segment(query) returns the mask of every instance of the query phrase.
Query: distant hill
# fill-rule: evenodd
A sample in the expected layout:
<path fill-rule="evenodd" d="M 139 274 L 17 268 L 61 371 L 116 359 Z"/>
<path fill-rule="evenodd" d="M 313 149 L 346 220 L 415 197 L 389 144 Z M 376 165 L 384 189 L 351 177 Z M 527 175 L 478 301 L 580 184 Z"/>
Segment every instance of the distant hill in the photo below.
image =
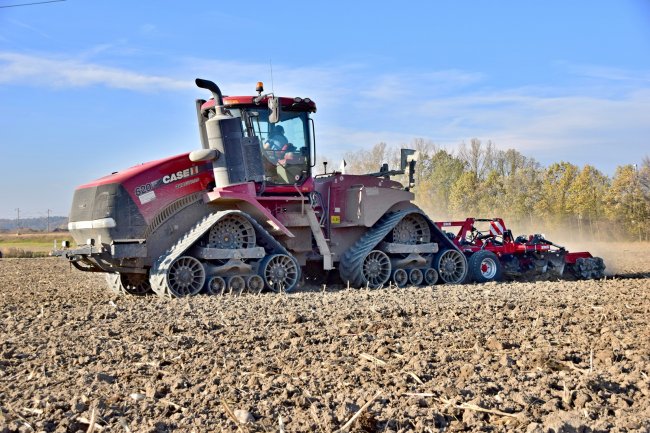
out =
<path fill-rule="evenodd" d="M 38 218 L 28 218 L 20 219 L 18 228 L 16 219 L 0 219 L 0 231 L 8 231 L 12 232 L 18 229 L 40 231 L 46 231 L 48 226 L 48 221 L 47 217 L 40 217 Z M 67 230 L 68 217 L 60 216 L 49 216 L 49 231 L 60 230 Z"/>

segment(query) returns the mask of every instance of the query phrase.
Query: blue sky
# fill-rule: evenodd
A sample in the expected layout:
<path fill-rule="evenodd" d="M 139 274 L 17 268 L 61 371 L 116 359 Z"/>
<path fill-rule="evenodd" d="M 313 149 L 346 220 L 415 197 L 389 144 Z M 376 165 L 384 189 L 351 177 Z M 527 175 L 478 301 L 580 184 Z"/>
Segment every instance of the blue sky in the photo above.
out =
<path fill-rule="evenodd" d="M 14 218 L 19 207 L 22 217 L 68 214 L 74 186 L 135 164 L 200 148 L 193 99 L 208 96 L 192 83 L 197 76 L 218 82 L 225 94 L 254 94 L 255 83 L 261 79 L 271 91 L 270 63 L 273 67 L 273 89 L 278 95 L 310 97 L 317 102 L 316 125 L 319 152 L 336 161 L 346 152 L 370 147 L 381 140 L 395 146 L 423 137 L 451 150 L 472 138 L 491 141 L 500 149 L 514 148 L 544 164 L 564 160 L 579 165 L 592 164 L 611 176 L 618 164 L 639 163 L 650 151 L 650 0 L 520 2 L 516 1 L 289 2 L 68 0 L 60 3 L 0 8 L 0 167 L 4 181 L 0 191 L 0 218 Z M 0 7 L 27 2 L 19 0 L 0 0 Z"/>

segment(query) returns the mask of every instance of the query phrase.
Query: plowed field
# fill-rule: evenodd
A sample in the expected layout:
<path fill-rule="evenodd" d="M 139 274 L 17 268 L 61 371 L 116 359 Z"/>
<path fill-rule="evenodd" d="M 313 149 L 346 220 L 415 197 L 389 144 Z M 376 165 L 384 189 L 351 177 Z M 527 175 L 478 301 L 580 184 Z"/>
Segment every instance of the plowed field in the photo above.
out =
<path fill-rule="evenodd" d="M 117 297 L 106 290 L 103 275 L 78 272 L 59 259 L 0 259 L 0 432 L 68 432 L 87 431 L 140 432 L 279 431 L 292 432 L 349 430 L 370 432 L 507 431 L 518 432 L 575 431 L 650 432 L 650 246 L 635 244 L 601 246 L 608 268 L 619 275 L 600 281 L 515 283 L 376 290 L 306 289 L 287 295 L 270 294 L 217 297 L 204 296 L 168 301 L 152 297 Z"/>

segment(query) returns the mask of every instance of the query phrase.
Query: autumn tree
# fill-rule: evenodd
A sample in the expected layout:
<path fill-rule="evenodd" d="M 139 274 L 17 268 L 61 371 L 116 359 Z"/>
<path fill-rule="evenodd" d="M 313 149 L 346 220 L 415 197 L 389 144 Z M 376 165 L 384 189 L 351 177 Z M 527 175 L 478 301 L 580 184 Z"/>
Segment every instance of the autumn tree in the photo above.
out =
<path fill-rule="evenodd" d="M 600 237 L 600 231 L 598 225 L 599 221 L 604 218 L 604 201 L 605 195 L 609 186 L 609 178 L 591 165 L 585 165 L 569 187 L 567 209 L 575 218 L 577 222 L 579 231 L 581 236 L 586 225 L 592 238 L 596 236 Z"/>
<path fill-rule="evenodd" d="M 491 170 L 486 176 L 484 180 L 478 185 L 477 204 L 479 213 L 478 217 L 499 217 L 504 216 L 504 212 L 507 208 L 507 204 L 505 198 L 504 177 L 496 170 Z"/>
<path fill-rule="evenodd" d="M 346 169 L 347 172 L 355 174 L 361 174 L 377 172 L 383 163 L 387 162 L 387 143 L 381 142 L 376 144 L 369 150 L 362 149 L 355 152 L 348 152 L 343 156 L 347 164 Z M 338 169 L 338 167 L 333 167 L 330 169 Z"/>
<path fill-rule="evenodd" d="M 465 171 L 465 163 L 447 151 L 442 149 L 438 149 L 431 155 L 417 163 L 422 166 L 421 175 L 415 186 L 416 198 L 416 203 L 432 216 L 438 219 L 447 219 L 450 215 L 450 197 L 453 186 Z"/>
<path fill-rule="evenodd" d="M 540 195 L 534 207 L 540 217 L 542 217 L 552 226 L 560 226 L 568 221 L 569 209 L 569 189 L 578 174 L 578 168 L 574 165 L 567 162 L 554 163 L 545 170 L 542 180 L 540 191 Z"/>
<path fill-rule="evenodd" d="M 460 144 L 458 152 L 458 157 L 466 163 L 468 171 L 473 173 L 477 181 L 484 179 L 485 175 L 493 168 L 495 153 L 495 149 L 490 140 L 484 147 L 479 139 L 472 138 L 468 147 L 464 142 Z"/>
<path fill-rule="evenodd" d="M 449 206 L 453 216 L 457 218 L 465 218 L 463 217 L 478 215 L 479 211 L 479 184 L 473 171 L 466 171 L 458 178 L 451 188 L 449 200 Z"/>
<path fill-rule="evenodd" d="M 648 226 L 650 219 L 650 201 L 644 194 L 642 179 L 635 165 L 618 166 L 610 187 L 606 194 L 606 213 L 612 221 L 622 226 L 628 234 L 640 240 L 648 240 L 649 234 L 649 230 Z"/>

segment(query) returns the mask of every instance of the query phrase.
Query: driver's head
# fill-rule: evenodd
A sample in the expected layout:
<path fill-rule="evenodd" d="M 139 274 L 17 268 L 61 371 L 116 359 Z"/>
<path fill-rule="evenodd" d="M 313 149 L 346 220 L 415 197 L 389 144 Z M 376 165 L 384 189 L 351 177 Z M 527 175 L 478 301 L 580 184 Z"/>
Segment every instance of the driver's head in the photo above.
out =
<path fill-rule="evenodd" d="M 280 134 L 284 135 L 284 128 L 280 125 L 276 125 L 275 128 L 274 133 L 276 134 Z"/>

